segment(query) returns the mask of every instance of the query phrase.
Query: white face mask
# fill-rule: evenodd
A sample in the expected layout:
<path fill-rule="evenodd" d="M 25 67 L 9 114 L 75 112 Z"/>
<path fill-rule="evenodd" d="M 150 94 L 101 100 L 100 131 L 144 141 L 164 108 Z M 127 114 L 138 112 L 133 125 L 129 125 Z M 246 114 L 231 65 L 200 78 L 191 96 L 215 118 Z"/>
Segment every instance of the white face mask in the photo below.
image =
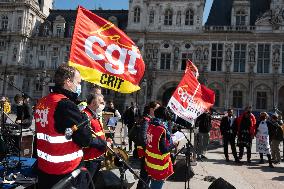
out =
<path fill-rule="evenodd" d="M 105 105 L 104 104 L 100 104 L 98 108 L 96 109 L 96 113 L 101 113 L 105 107 Z"/>

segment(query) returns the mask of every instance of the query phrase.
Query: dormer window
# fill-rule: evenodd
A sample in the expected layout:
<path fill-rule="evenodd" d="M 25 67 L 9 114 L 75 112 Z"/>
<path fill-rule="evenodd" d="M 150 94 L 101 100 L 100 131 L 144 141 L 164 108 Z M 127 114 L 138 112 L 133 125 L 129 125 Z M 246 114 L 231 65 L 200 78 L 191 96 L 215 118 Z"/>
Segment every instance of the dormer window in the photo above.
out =
<path fill-rule="evenodd" d="M 185 25 L 190 25 L 191 27 L 194 23 L 194 14 L 193 10 L 190 9 L 186 11 L 185 18 Z"/>
<path fill-rule="evenodd" d="M 242 26 L 246 25 L 246 14 L 244 10 L 240 10 L 236 12 L 236 25 L 238 26 Z"/>
<path fill-rule="evenodd" d="M 172 10 L 168 9 L 165 11 L 164 20 L 164 25 L 172 25 L 172 22 L 173 14 Z"/>
<path fill-rule="evenodd" d="M 43 32 L 44 36 L 48 36 L 49 32 L 49 29 L 47 25 L 45 25 L 43 30 L 45 30 Z"/>
<path fill-rule="evenodd" d="M 57 26 L 56 31 L 56 36 L 59 37 L 61 36 L 62 28 L 59 26 Z"/>
<path fill-rule="evenodd" d="M 138 7 L 137 6 L 134 10 L 134 23 L 139 23 L 140 21 L 140 8 Z"/>

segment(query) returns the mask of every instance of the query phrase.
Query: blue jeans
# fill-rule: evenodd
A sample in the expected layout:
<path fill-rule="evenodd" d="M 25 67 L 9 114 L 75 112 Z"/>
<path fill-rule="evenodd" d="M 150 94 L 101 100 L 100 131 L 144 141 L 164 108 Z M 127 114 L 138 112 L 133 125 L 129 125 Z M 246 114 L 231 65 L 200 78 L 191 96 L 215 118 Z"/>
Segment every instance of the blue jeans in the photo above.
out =
<path fill-rule="evenodd" d="M 151 181 L 150 188 L 153 189 L 162 189 L 164 182 L 164 180 L 157 180 L 151 179 Z"/>

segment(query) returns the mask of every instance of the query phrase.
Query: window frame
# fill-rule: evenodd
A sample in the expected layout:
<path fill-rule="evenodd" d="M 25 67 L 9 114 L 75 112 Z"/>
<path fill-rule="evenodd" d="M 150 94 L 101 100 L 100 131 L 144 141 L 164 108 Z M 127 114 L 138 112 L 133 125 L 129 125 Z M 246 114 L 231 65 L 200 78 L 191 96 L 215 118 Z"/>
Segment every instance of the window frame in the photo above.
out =
<path fill-rule="evenodd" d="M 210 70 L 213 72 L 223 71 L 222 70 L 223 59 L 224 49 L 224 44 L 220 43 L 212 43 L 211 46 L 211 66 Z M 213 61 L 215 61 L 215 69 L 213 69 Z M 216 50 L 213 49 L 213 45 L 214 47 L 216 44 Z M 220 50 L 219 48 L 221 45 L 222 49 Z M 219 53 L 221 53 L 221 56 L 219 56 Z M 216 54 L 216 56 L 213 55 Z"/>
<path fill-rule="evenodd" d="M 134 10 L 134 15 L 133 19 L 134 23 L 140 23 L 141 11 L 140 7 L 135 7 Z"/>
<path fill-rule="evenodd" d="M 243 108 L 243 105 L 244 95 L 242 90 L 235 90 L 233 91 L 232 92 L 232 97 L 233 107 L 236 108 Z M 238 94 L 235 94 L 236 93 Z"/>
<path fill-rule="evenodd" d="M 170 55 L 173 53 L 167 52 L 162 52 L 160 56 L 160 70 L 170 70 L 171 68 L 171 60 L 172 56 Z"/>
<path fill-rule="evenodd" d="M 247 44 L 239 43 L 235 44 L 234 45 L 234 59 L 233 68 L 233 72 L 240 73 L 245 73 L 246 71 L 246 66 L 247 50 Z M 243 56 L 244 53 L 244 58 Z"/>
<path fill-rule="evenodd" d="M 185 13 L 185 25 L 189 26 L 193 26 L 194 24 L 194 11 L 192 9 L 188 9 Z"/>
<path fill-rule="evenodd" d="M 173 23 L 173 11 L 170 9 L 166 9 L 164 15 L 164 25 L 167 26 L 171 26 Z"/>

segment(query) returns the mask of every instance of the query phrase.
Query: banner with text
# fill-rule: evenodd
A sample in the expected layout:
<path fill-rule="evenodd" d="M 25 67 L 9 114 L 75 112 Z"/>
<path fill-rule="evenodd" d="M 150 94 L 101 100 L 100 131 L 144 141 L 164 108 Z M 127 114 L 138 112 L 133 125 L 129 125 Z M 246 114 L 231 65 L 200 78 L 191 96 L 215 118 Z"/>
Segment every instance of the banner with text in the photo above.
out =
<path fill-rule="evenodd" d="M 168 104 L 168 107 L 176 114 L 183 119 L 189 122 L 193 122 L 196 118 L 208 109 L 214 104 L 215 100 L 215 95 L 214 91 L 211 90 L 200 84 L 197 79 L 196 74 L 197 72 L 193 73 L 192 69 L 187 69 L 182 79 L 170 100 Z M 192 62 L 190 62 L 193 66 Z"/>
<path fill-rule="evenodd" d="M 98 16 L 90 11 L 79 6 L 73 36 L 69 62 L 69 65 L 77 68 L 80 72 L 83 80 L 100 85 L 100 86 L 123 93 L 130 93 L 140 89 L 139 83 L 144 74 L 145 66 L 140 51 L 131 39 L 113 24 L 106 20 Z"/>

